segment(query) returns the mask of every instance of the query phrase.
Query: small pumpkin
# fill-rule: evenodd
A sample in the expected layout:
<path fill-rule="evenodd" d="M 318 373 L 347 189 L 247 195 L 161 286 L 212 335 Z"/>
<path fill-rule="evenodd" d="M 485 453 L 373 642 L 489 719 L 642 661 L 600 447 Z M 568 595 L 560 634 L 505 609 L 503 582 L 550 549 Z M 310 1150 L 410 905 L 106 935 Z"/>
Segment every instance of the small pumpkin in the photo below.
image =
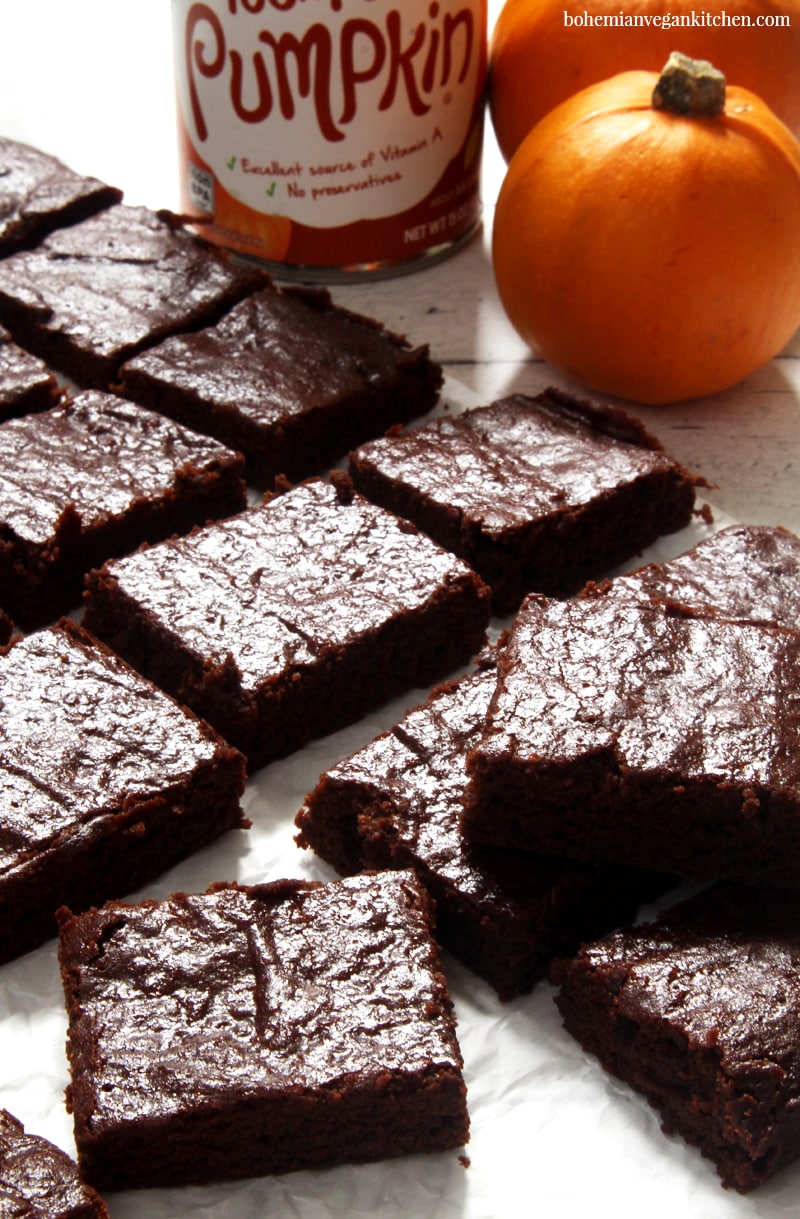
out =
<path fill-rule="evenodd" d="M 779 353 L 800 323 L 800 144 L 757 96 L 742 88 L 725 88 L 724 77 L 706 64 L 676 56 L 662 73 L 626 72 L 583 90 L 550 112 L 524 140 L 510 164 L 498 198 L 493 230 L 493 259 L 498 292 L 512 324 L 541 355 L 585 387 L 645 403 L 666 403 L 709 394 L 731 386 Z"/>
<path fill-rule="evenodd" d="M 591 84 L 627 70 L 659 71 L 676 43 L 690 56 L 711 60 L 731 81 L 758 94 L 800 139 L 800 0 L 706 0 L 701 10 L 694 0 L 506 0 L 493 30 L 490 49 L 489 90 L 490 111 L 501 152 L 508 161 L 523 138 L 546 113 L 565 98 Z"/>

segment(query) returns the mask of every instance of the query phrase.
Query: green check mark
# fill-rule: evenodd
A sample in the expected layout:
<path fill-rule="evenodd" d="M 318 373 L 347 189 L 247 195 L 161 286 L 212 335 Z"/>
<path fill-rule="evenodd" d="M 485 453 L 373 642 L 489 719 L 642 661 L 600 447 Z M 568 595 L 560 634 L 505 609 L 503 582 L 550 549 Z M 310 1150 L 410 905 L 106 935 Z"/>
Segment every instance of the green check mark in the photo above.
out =
<path fill-rule="evenodd" d="M 277 182 L 273 181 L 269 188 L 266 188 L 265 192 L 268 196 L 272 197 L 275 193 Z"/>
<path fill-rule="evenodd" d="M 237 158 L 234 154 L 227 162 L 227 168 L 232 171 L 236 163 Z"/>

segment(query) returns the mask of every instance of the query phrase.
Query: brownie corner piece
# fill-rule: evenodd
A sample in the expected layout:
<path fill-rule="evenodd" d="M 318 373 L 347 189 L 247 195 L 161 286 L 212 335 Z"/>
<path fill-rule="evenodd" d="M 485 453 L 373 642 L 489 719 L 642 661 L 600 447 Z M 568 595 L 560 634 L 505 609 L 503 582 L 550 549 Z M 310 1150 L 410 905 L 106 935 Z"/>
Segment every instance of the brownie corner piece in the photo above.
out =
<path fill-rule="evenodd" d="M 20 249 L 34 245 L 48 233 L 57 228 L 70 225 L 121 201 L 122 191 L 96 179 L 79 174 L 53 157 L 37 148 L 0 136 L 0 258 Z"/>
<path fill-rule="evenodd" d="M 483 644 L 490 614 L 489 590 L 468 566 L 408 524 L 354 494 L 347 479 L 312 479 L 232 518 L 106 564 L 88 579 L 85 623 L 153 680 L 205 718 L 247 755 L 251 769 L 295 750 L 308 741 L 360 719 L 371 708 L 416 685 L 428 685 L 472 657 Z"/>
<path fill-rule="evenodd" d="M 236 264 L 217 249 L 200 241 L 169 214 L 119 203 L 80 222 L 49 234 L 36 248 L 15 253 L 0 262 L 0 318 L 21 345 L 82 386 L 109 389 L 115 387 L 122 362 L 171 333 L 207 325 L 268 279 L 262 271 Z"/>
<path fill-rule="evenodd" d="M 15 627 L 13 622 L 9 616 L 0 608 L 0 647 L 5 646 L 9 641 L 14 633 Z"/>
<path fill-rule="evenodd" d="M 427 346 L 415 346 L 374 320 L 336 305 L 326 289 L 271 286 L 248 296 L 215 324 L 199 331 L 173 336 L 126 362 L 121 371 L 124 393 L 145 405 L 163 412 L 242 451 L 247 457 L 249 481 L 268 488 L 279 474 L 294 482 L 322 472 L 366 437 L 379 435 L 392 425 L 420 416 L 434 406 L 442 380 L 442 368 L 431 359 Z"/>
<path fill-rule="evenodd" d="M 243 757 L 210 728 L 139 675 L 77 623 L 65 618 L 58 625 L 18 637 L 0 652 L 0 836 L 0 960 L 9 960 L 56 936 L 56 911 L 64 904 L 76 910 L 130 892 L 228 830 L 247 826 L 241 806 L 245 775 Z"/>
<path fill-rule="evenodd" d="M 5 1109 L 0 1109 L 0 1213 L 10 1219 L 108 1219 L 108 1212 L 105 1204 L 95 1190 L 81 1181 L 77 1165 L 71 1157 L 47 1139 L 28 1132 L 20 1121 Z"/>
<path fill-rule="evenodd" d="M 364 444 L 350 455 L 350 472 L 358 489 L 376 502 L 412 520 L 438 542 L 464 558 L 492 588 L 496 613 L 505 614 L 515 611 L 527 591 L 559 597 L 573 594 L 587 581 L 631 558 L 660 536 L 681 529 L 691 520 L 699 480 L 670 457 L 639 421 L 622 410 L 590 402 L 551 388 L 534 397 L 519 394 Z"/>
<path fill-rule="evenodd" d="M 239 454 L 160 415 L 97 390 L 78 393 L 49 410 L 6 421 L 0 429 L 0 579 L 5 607 L 23 629 L 34 629 L 79 606 L 85 573 L 105 560 L 134 550 L 141 544 L 186 531 L 208 519 L 230 515 L 247 506 L 243 458 Z"/>
<path fill-rule="evenodd" d="M 63 393 L 53 372 L 37 357 L 25 351 L 16 344 L 7 330 L 0 325 L 0 421 L 28 413 L 43 410 L 54 405 Z"/>
<path fill-rule="evenodd" d="M 796 1016 L 800 1002 L 800 896 L 738 885 L 717 885 L 662 913 L 655 922 L 627 927 L 582 948 L 575 958 L 559 960 L 551 972 L 565 1029 L 609 1071 L 643 1094 L 660 1114 L 665 1132 L 680 1134 L 715 1164 L 724 1186 L 749 1194 L 800 1154 L 800 1040 Z"/>
<path fill-rule="evenodd" d="M 692 612 L 717 614 L 723 617 L 765 623 L 776 623 L 797 630 L 800 626 L 800 538 L 786 528 L 763 525 L 734 524 L 722 528 L 696 543 L 691 549 L 664 563 L 652 563 L 615 578 L 614 586 L 663 600 L 669 600 L 688 607 Z M 592 595 L 592 589 L 587 587 L 586 594 Z"/>
<path fill-rule="evenodd" d="M 200 895 L 177 894 L 165 900 L 132 905 L 117 902 L 76 917 L 62 916 L 59 953 L 68 1017 L 69 1092 L 81 1173 L 98 1188 L 113 1189 L 209 1182 L 458 1148 L 469 1138 L 466 1094 L 452 1002 L 432 935 L 429 900 L 412 873 L 387 872 L 325 884 L 287 880 L 251 887 L 219 885 Z M 174 1001 L 178 979 L 182 1001 Z"/>

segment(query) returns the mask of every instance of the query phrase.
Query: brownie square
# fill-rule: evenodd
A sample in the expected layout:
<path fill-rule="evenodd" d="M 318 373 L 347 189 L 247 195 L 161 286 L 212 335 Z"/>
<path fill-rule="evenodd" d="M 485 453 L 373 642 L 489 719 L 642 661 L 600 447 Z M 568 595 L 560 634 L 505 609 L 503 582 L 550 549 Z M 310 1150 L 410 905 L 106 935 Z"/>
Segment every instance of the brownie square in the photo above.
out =
<path fill-rule="evenodd" d="M 661 1115 L 665 1132 L 679 1134 L 714 1162 L 725 1186 L 746 1194 L 796 1157 L 800 1149 L 800 1045 L 797 1014 L 800 1004 L 800 899 L 797 894 L 725 885 L 713 888 L 665 912 L 653 923 L 627 928 L 584 947 L 575 960 L 558 962 L 551 973 L 560 990 L 556 1000 L 567 1030 L 610 1071 L 643 1094 Z"/>
<path fill-rule="evenodd" d="M 240 299 L 266 282 L 262 272 L 236 265 L 214 248 L 200 242 L 167 213 L 119 204 L 84 221 L 51 234 L 36 249 L 15 254 L 0 262 L 0 318 L 20 344 L 84 387 L 113 388 L 120 365 L 140 350 L 172 333 L 209 324 Z"/>
<path fill-rule="evenodd" d="M 624 868 L 605 868 L 516 851 L 470 845 L 461 832 L 460 819 L 467 782 L 466 755 L 479 738 L 496 680 L 495 654 L 487 651 L 474 671 L 436 688 L 425 702 L 407 714 L 394 728 L 323 774 L 297 816 L 298 845 L 310 847 L 343 874 L 382 868 L 413 868 L 436 901 L 438 940 L 508 1000 L 529 990 L 544 973 L 551 958 L 633 917 L 640 903 L 663 891 L 670 883 L 663 877 Z"/>
<path fill-rule="evenodd" d="M 467 759 L 472 783 L 465 802 L 464 830 L 472 839 L 602 862 L 612 861 L 665 870 L 692 879 L 716 878 L 793 887 L 800 884 L 800 635 L 782 627 L 693 615 L 685 609 L 618 589 L 612 584 L 592 598 L 559 603 L 532 594 L 521 609 L 500 660 L 497 686 L 483 738 Z"/>
<path fill-rule="evenodd" d="M 75 1162 L 65 1153 L 45 1138 L 27 1133 L 22 1124 L 8 1111 L 0 1109 L 0 1213 L 7 1219 L 108 1219 L 108 1210 L 96 1191 L 81 1182 Z"/>
<path fill-rule="evenodd" d="M 95 179 L 78 174 L 53 157 L 35 148 L 0 136 L 0 257 L 28 246 L 33 246 L 54 229 L 72 224 L 121 201 L 122 192 Z"/>
<path fill-rule="evenodd" d="M 85 623 L 149 677 L 214 724 L 225 738 L 246 753 L 251 769 L 297 749 L 307 741 L 360 719 L 368 710 L 413 685 L 428 685 L 474 655 L 483 643 L 489 616 L 489 591 L 469 568 L 406 523 L 357 496 L 343 476 L 334 483 L 312 480 L 235 517 L 108 564 L 89 575 Z"/>
<path fill-rule="evenodd" d="M 0 655 L 0 960 L 9 960 L 57 934 L 55 911 L 64 903 L 78 910 L 130 891 L 231 828 L 245 826 L 240 804 L 244 783 L 244 759 L 206 725 L 154 687 L 70 619 L 56 626 L 15 639 Z"/>
<path fill-rule="evenodd" d="M 800 538 L 782 527 L 735 525 L 723 529 L 698 543 L 689 551 L 663 564 L 650 564 L 615 580 L 615 586 L 685 604 L 700 612 L 716 612 L 726 617 L 777 623 L 796 629 L 800 626 Z"/>
<path fill-rule="evenodd" d="M 430 360 L 427 347 L 412 348 L 404 338 L 385 329 L 377 322 L 335 306 L 326 290 L 267 288 L 244 301 L 210 329 L 172 337 L 129 362 L 122 369 L 124 392 L 135 400 L 163 412 L 242 451 L 247 456 L 249 480 L 266 488 L 279 473 L 294 481 L 322 471 L 355 444 L 381 433 L 393 424 L 419 416 L 434 406 L 442 379 L 441 368 Z"/>
<path fill-rule="evenodd" d="M 618 409 L 588 403 L 552 388 L 533 398 L 519 394 L 454 417 L 442 417 L 407 432 L 396 432 L 360 447 L 350 458 L 350 474 L 357 489 L 373 501 L 413 521 L 439 543 L 467 561 L 492 588 L 496 613 L 507 614 L 516 609 L 527 590 L 559 597 L 574 593 L 587 581 L 635 555 L 662 535 L 684 527 L 692 517 L 697 480 L 668 456 L 640 422 Z"/>
<path fill-rule="evenodd" d="M 87 391 L 51 410 L 6 422 L 0 429 L 0 583 L 4 607 L 26 630 L 46 623 L 80 603 L 84 574 L 108 558 L 129 552 L 145 541 L 156 541 L 205 521 L 241 510 L 247 502 L 242 456 L 155 413 L 99 391 Z"/>
<path fill-rule="evenodd" d="M 53 406 L 60 397 L 62 392 L 54 375 L 41 360 L 20 348 L 4 328 L 0 326 L 0 421 L 9 418 Z"/>
<path fill-rule="evenodd" d="M 204 1182 L 458 1148 L 468 1137 L 466 1098 L 452 1005 L 432 937 L 430 901 L 413 873 L 387 872 L 328 884 L 286 880 L 254 887 L 218 886 L 204 895 L 177 894 L 167 900 L 133 905 L 115 903 L 75 918 L 63 913 L 59 951 L 69 1020 L 68 1049 L 72 1080 L 69 1093 L 81 1172 L 96 1187 L 111 1189 Z"/>

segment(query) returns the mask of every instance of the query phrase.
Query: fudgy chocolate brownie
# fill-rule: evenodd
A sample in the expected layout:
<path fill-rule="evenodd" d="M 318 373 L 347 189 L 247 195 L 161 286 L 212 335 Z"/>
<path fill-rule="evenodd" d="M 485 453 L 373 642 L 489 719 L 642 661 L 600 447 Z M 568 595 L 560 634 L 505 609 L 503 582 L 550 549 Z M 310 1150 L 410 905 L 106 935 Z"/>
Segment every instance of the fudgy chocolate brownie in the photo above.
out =
<path fill-rule="evenodd" d="M 153 686 L 71 620 L 65 619 L 58 626 L 17 638 L 0 655 L 0 961 L 19 955 L 56 934 L 56 909 L 65 903 L 76 909 L 127 893 L 231 828 L 245 826 L 240 804 L 244 783 L 244 759 L 204 724 Z"/>
<path fill-rule="evenodd" d="M 467 759 L 471 782 L 465 802 L 464 827 L 469 839 L 603 862 L 613 861 L 666 870 L 694 879 L 717 878 L 792 887 L 800 885 L 800 634 L 782 627 L 699 616 L 612 584 L 592 598 L 558 602 L 531 594 L 521 609 L 499 661 L 498 683 L 483 738 Z"/>
<path fill-rule="evenodd" d="M 344 475 L 333 483 L 311 480 L 233 518 L 110 563 L 89 575 L 85 623 L 149 677 L 214 724 L 224 737 L 247 754 L 251 768 L 290 752 L 311 739 L 361 718 L 368 709 L 414 685 L 428 685 L 474 655 L 482 645 L 489 616 L 489 591 L 469 568 L 409 525 L 354 494 Z"/>
<path fill-rule="evenodd" d="M 155 541 L 247 507 L 242 456 L 162 416 L 99 391 L 87 391 L 50 410 L 8 421 L 0 429 L 0 587 L 5 608 L 24 629 L 44 624 L 80 603 L 84 574 L 108 558 L 127 553 L 145 541 Z"/>
<path fill-rule="evenodd" d="M 404 338 L 388 331 L 372 320 L 334 306 L 327 291 L 296 288 L 268 288 L 243 301 L 213 327 L 194 333 L 172 337 L 123 366 L 124 393 L 246 453 L 249 480 L 268 487 L 279 473 L 294 481 L 320 472 L 360 441 L 380 434 L 391 425 L 422 415 L 434 405 L 442 379 L 441 369 L 431 361 L 426 347 L 412 348 Z"/>
<path fill-rule="evenodd" d="M 6 1219 L 108 1219 L 108 1210 L 96 1191 L 81 1182 L 76 1164 L 68 1155 L 45 1138 L 27 1133 L 21 1123 L 7 1111 L 0 1109 L 0 1214 Z"/>
<path fill-rule="evenodd" d="M 418 428 L 394 433 L 360 447 L 350 458 L 350 472 L 357 489 L 377 503 L 413 521 L 439 543 L 465 559 L 492 588 L 496 612 L 503 614 L 516 610 L 524 593 L 532 589 L 555 597 L 573 594 L 589 579 L 634 556 L 661 535 L 684 527 L 692 517 L 697 479 L 667 456 L 640 422 L 619 409 L 588 403 L 553 388 L 533 398 L 519 394 L 454 417 L 441 417 Z"/>
<path fill-rule="evenodd" d="M 479 738 L 496 679 L 494 653 L 485 653 L 475 671 L 435 689 L 425 702 L 407 714 L 394 728 L 323 775 L 297 816 L 299 846 L 310 846 L 344 875 L 377 868 L 414 868 L 436 901 L 438 940 L 507 999 L 526 992 L 542 976 L 552 956 L 633 917 L 639 904 L 667 887 L 667 879 L 623 868 L 602 868 L 522 852 L 470 846 L 461 833 L 460 816 L 467 781 L 466 752 Z"/>
<path fill-rule="evenodd" d="M 30 412 L 44 409 L 55 404 L 62 392 L 54 375 L 41 360 L 20 348 L 4 328 L 0 326 L 0 421 Z"/>
<path fill-rule="evenodd" d="M 20 344 L 84 387 L 113 388 L 120 365 L 143 348 L 177 331 L 205 326 L 266 281 L 262 272 L 235 265 L 217 250 L 193 237 L 171 215 L 119 204 L 84 221 L 51 234 L 36 249 L 17 253 L 0 262 L 0 318 Z"/>
<path fill-rule="evenodd" d="M 575 960 L 558 962 L 551 972 L 560 992 L 556 1000 L 568 1031 L 608 1069 L 645 1095 L 661 1114 L 665 1131 L 679 1133 L 714 1162 L 725 1185 L 744 1193 L 757 1187 L 800 1153 L 800 899 L 797 894 L 720 885 L 666 912 L 653 923 L 626 928 L 583 948 Z"/>
<path fill-rule="evenodd" d="M 178 894 L 166 900 L 133 905 L 114 903 L 76 918 L 61 914 L 60 957 L 69 1020 L 68 1049 L 72 1079 L 69 1095 L 82 1174 L 98 1188 L 116 1189 L 237 1178 L 460 1147 L 468 1137 L 466 1098 L 452 1005 L 432 935 L 430 901 L 414 874 L 391 871 L 328 884 L 286 880 L 249 888 L 219 886 L 203 895 Z"/>
<path fill-rule="evenodd" d="M 711 610 L 727 617 L 767 622 L 772 621 L 797 629 L 800 625 L 800 538 L 780 527 L 736 525 L 724 529 L 700 542 L 687 552 L 663 564 L 651 564 L 614 580 L 617 587 L 642 591 L 651 596 L 672 599 L 699 611 Z"/>
<path fill-rule="evenodd" d="M 122 192 L 95 179 L 79 175 L 56 159 L 35 148 L 0 136 L 0 257 L 22 248 L 34 245 L 54 229 L 76 222 L 121 201 Z"/>

